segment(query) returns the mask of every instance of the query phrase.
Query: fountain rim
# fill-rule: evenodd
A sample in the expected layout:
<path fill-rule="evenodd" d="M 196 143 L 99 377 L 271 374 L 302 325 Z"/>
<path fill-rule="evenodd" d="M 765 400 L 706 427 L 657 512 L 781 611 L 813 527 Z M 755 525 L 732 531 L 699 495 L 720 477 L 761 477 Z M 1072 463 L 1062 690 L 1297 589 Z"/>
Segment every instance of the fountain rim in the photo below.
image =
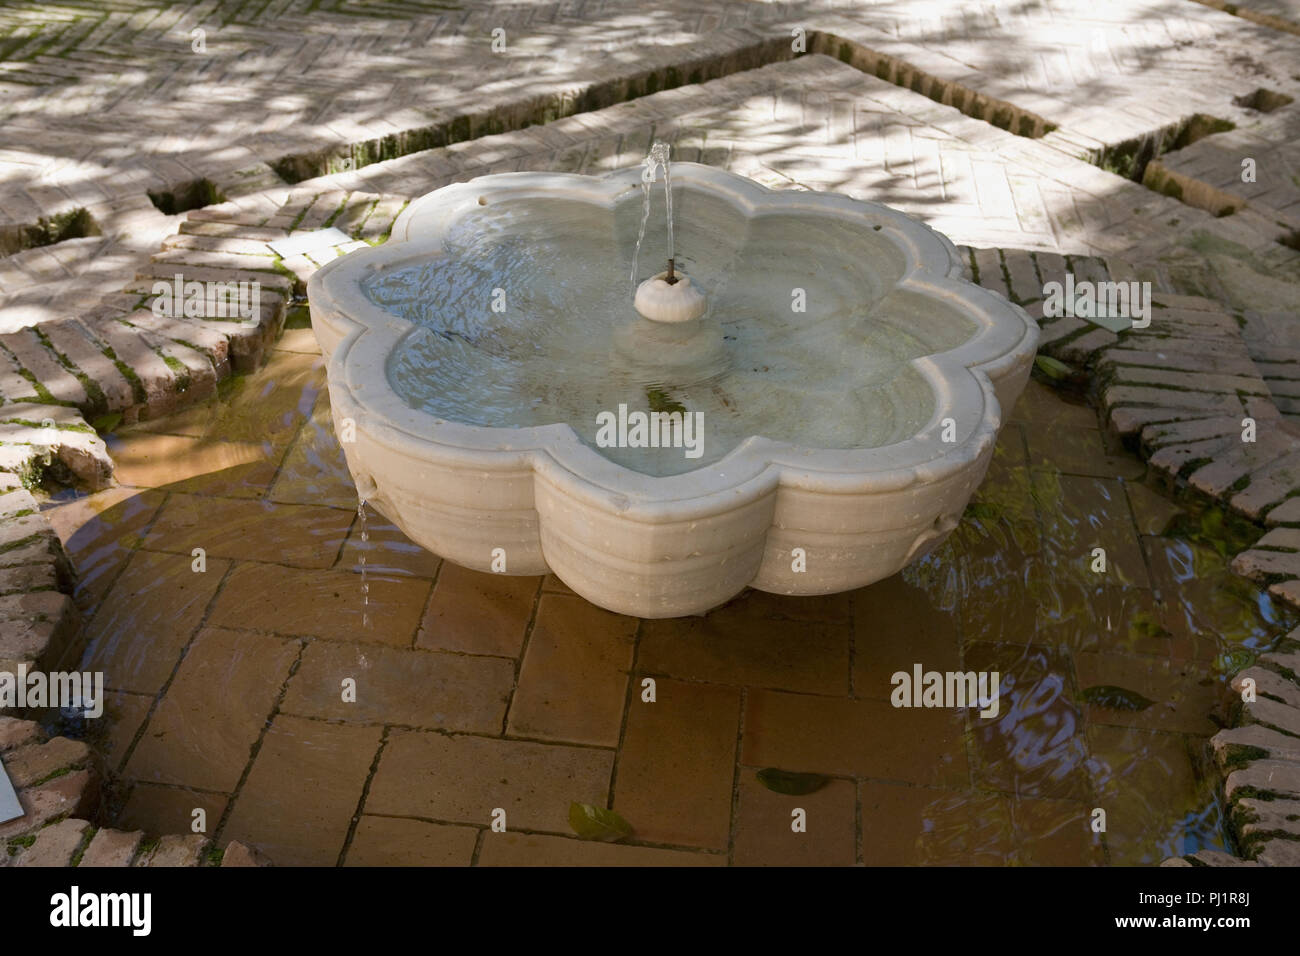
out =
<path fill-rule="evenodd" d="M 675 475 L 651 476 L 616 463 L 586 445 L 568 422 L 515 428 L 461 424 L 412 407 L 393 389 L 387 375 L 388 357 L 415 325 L 384 310 L 365 295 L 362 282 L 379 269 L 394 268 L 441 254 L 442 238 L 457 219 L 488 201 L 559 196 L 592 202 L 610 210 L 632 190 L 641 190 L 640 165 L 595 177 L 564 173 L 504 173 L 449 185 L 410 202 L 397 219 L 389 242 L 332 260 L 309 280 L 312 322 L 328 362 L 329 389 L 336 417 L 348 410 L 359 432 L 403 455 L 426 461 L 433 449 L 448 467 L 469 467 L 491 472 L 532 468 L 540 476 L 624 513 L 672 521 L 736 508 L 737 498 L 766 493 L 776 485 L 822 492 L 856 494 L 894 490 L 955 477 L 991 449 L 1003 418 L 992 381 L 1033 360 L 1039 327 L 1021 308 L 965 279 L 954 244 L 923 223 L 882 205 L 832 193 L 775 191 L 732 173 L 697 164 L 673 163 L 674 189 L 703 188 L 730 202 L 747 218 L 800 211 L 873 225 L 902 252 L 907 264 L 894 287 L 950 303 L 977 327 L 960 346 L 912 359 L 909 364 L 930 386 L 934 400 L 933 416 L 910 437 L 889 445 L 858 449 L 813 448 L 751 435 L 713 464 Z M 953 419 L 958 440 L 947 444 L 938 440 L 943 421 Z"/>

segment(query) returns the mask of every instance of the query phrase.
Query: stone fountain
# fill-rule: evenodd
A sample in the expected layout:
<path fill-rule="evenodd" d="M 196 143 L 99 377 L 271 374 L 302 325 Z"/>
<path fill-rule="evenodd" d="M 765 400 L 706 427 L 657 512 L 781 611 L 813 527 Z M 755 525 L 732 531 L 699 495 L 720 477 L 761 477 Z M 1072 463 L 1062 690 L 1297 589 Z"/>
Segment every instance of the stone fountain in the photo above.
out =
<path fill-rule="evenodd" d="M 965 280 L 954 245 L 924 225 L 886 207 L 833 194 L 772 190 L 713 167 L 674 163 L 653 155 L 648 165 L 599 177 L 515 172 L 448 186 L 412 202 L 397 219 L 390 242 L 334 260 L 314 275 L 308 289 L 314 331 L 327 359 L 333 419 L 359 494 L 422 546 L 466 568 L 526 575 L 552 572 L 587 600 L 620 613 L 655 618 L 706 612 L 749 587 L 789 595 L 825 594 L 860 587 L 895 573 L 938 545 L 952 531 L 988 466 L 1003 418 L 1024 387 L 1035 351 L 1037 327 L 1023 310 Z M 650 186 L 660 171 L 677 218 L 647 232 Z M 640 262 L 667 263 L 642 279 Z"/>

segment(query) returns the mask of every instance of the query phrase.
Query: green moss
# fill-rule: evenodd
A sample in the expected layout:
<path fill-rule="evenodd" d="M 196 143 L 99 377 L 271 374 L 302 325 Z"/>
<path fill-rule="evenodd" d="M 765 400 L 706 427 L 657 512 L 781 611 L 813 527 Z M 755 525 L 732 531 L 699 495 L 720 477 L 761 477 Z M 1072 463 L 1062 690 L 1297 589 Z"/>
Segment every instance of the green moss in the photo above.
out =
<path fill-rule="evenodd" d="M 687 408 L 682 404 L 672 399 L 666 391 L 656 388 L 647 388 L 646 393 L 649 407 L 652 412 L 669 413 L 687 413 Z"/>

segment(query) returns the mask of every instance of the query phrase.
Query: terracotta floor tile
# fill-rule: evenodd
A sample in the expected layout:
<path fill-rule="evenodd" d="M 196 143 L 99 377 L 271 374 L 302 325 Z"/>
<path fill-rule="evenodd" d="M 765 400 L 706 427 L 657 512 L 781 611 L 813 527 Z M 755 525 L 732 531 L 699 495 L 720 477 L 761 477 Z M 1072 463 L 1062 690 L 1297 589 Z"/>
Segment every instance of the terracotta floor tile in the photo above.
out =
<path fill-rule="evenodd" d="M 1216 804 L 1217 772 L 1199 771 L 1192 762 L 1187 741 L 1180 735 L 1094 724 L 1088 736 L 1097 765 L 1098 806 L 1106 811 L 1106 841 L 1112 865 L 1155 865 L 1167 857 L 1195 851 L 1211 837 L 1217 838 L 1218 818 Z"/>
<path fill-rule="evenodd" d="M 847 866 L 856 863 L 856 786 L 850 781 L 832 780 L 819 790 L 809 794 L 796 796 L 775 793 L 759 782 L 753 768 L 741 768 L 733 862 L 741 866 Z M 798 808 L 805 812 L 806 832 L 794 832 L 792 814 Z"/>
<path fill-rule="evenodd" d="M 656 684 L 656 702 L 647 703 L 634 694 L 618 764 L 613 807 L 630 823 L 638 839 L 648 842 L 722 849 L 728 845 L 741 692 L 737 689 L 716 685 L 690 684 L 661 679 Z"/>
<path fill-rule="evenodd" d="M 846 694 L 849 688 L 849 649 L 852 633 L 850 623 L 827 623 L 819 621 L 796 621 L 714 612 L 706 616 L 645 621 L 642 625 L 638 668 L 645 673 L 669 675 L 676 678 L 728 684 L 773 687 L 810 692 Z"/>
<path fill-rule="evenodd" d="M 537 834 L 495 833 L 484 834 L 484 842 L 479 861 L 479 866 L 592 866 L 597 867 L 620 866 L 652 867 L 721 866 L 726 864 L 726 855 L 648 847 L 618 843 L 608 843 Z"/>
<path fill-rule="evenodd" d="M 169 428 L 184 434 L 198 435 L 211 440 L 246 442 L 268 441 L 280 447 L 287 445 L 303 422 L 310 416 L 318 398 L 324 391 L 326 381 L 323 359 L 318 355 L 273 350 L 267 364 L 251 374 L 235 376 L 222 384 L 219 397 L 170 417 Z"/>
<path fill-rule="evenodd" d="M 44 511 L 62 542 L 77 571 L 78 580 L 75 597 L 83 612 L 92 611 L 142 538 L 141 532 L 153 519 L 166 497 L 164 492 L 115 487 L 62 504 Z"/>
<path fill-rule="evenodd" d="M 220 836 L 222 843 L 235 839 L 262 851 L 276 866 L 332 866 L 337 863 L 380 743 L 381 729 L 324 723 L 283 715 L 277 717 L 264 739 L 249 776 L 237 797 L 230 817 Z M 293 799 L 285 799 L 284 782 L 292 781 Z"/>
<path fill-rule="evenodd" d="M 1031 423 L 1025 426 L 1025 431 L 1031 467 L 1070 475 L 1133 479 L 1140 478 L 1146 471 L 1146 464 L 1134 455 L 1109 446 L 1103 434 L 1095 427 L 1074 427 Z"/>
<path fill-rule="evenodd" d="M 213 604 L 209 624 L 233 627 L 253 627 L 278 633 L 410 647 L 428 594 L 428 581 L 368 574 L 369 603 L 363 606 L 362 577 L 350 571 L 305 570 L 244 562 L 233 569 L 223 591 Z M 368 615 L 368 627 L 362 612 Z"/>
<path fill-rule="evenodd" d="M 1003 644 L 971 643 L 964 648 L 965 670 L 999 674 L 998 715 L 984 718 L 977 710 L 970 711 L 975 755 L 977 786 L 1039 797 L 1085 799 L 1090 792 L 1088 756 L 1081 709 L 1074 698 L 1069 660 L 1062 652 L 1036 645 L 1020 646 Z"/>
<path fill-rule="evenodd" d="M 321 569 L 333 566 L 355 517 L 351 512 L 332 508 L 174 494 L 169 497 L 145 538 L 145 546 L 152 549 L 190 554 L 194 548 L 203 548 L 209 557 L 235 558 Z"/>
<path fill-rule="evenodd" d="M 519 655 L 536 600 L 540 581 L 538 577 L 521 577 L 472 571 L 447 562 L 440 570 L 416 644 L 422 648 L 515 657 Z"/>
<path fill-rule="evenodd" d="M 113 828 L 124 830 L 144 830 L 147 841 L 171 834 L 188 834 L 196 832 L 193 828 L 196 823 L 202 822 L 205 826 L 204 832 L 210 837 L 215 833 L 229 799 L 228 795 L 143 783 L 135 783 L 125 805 L 113 822 Z M 203 810 L 204 818 L 201 822 L 194 814 L 197 809 Z"/>
<path fill-rule="evenodd" d="M 920 663 L 928 670 L 960 670 L 960 641 L 955 610 L 943 607 L 937 597 L 908 581 L 906 575 L 895 575 L 855 593 L 855 650 L 853 675 L 855 696 L 887 700 L 894 688 L 890 678 L 898 671 L 911 672 L 914 663 Z"/>
<path fill-rule="evenodd" d="M 136 551 L 86 628 L 87 648 L 84 669 L 104 671 L 106 687 L 152 695 L 157 693 L 171 674 L 183 649 L 192 637 L 227 570 L 228 562 L 215 558 L 207 560 L 205 572 L 194 572 L 190 556 Z"/>
<path fill-rule="evenodd" d="M 1105 859 L 1101 836 L 1091 830 L 1093 802 L 1082 802 L 1016 797 L 1012 803 L 1012 824 L 1017 844 L 1017 862 L 1022 865 L 1045 866 L 1069 866 L 1102 865 Z"/>
<path fill-rule="evenodd" d="M 638 620 L 606 611 L 580 598 L 548 593 L 540 598 L 537 615 L 520 670 L 518 685 L 511 702 L 507 731 L 509 735 L 612 747 L 617 746 L 627 694 L 628 671 L 632 664 Z"/>
<path fill-rule="evenodd" d="M 383 753 L 365 805 L 366 813 L 414 817 L 488 827 L 495 808 L 505 809 L 507 830 L 540 830 L 570 834 L 568 815 L 571 801 L 606 806 L 613 751 L 500 739 L 410 731 L 393 731 Z"/>
<path fill-rule="evenodd" d="M 1114 479 L 1081 477 L 1035 471 L 1033 487 L 1044 525 L 1044 554 L 1051 563 L 1055 574 L 1091 583 L 1145 587 L 1150 586 L 1147 570 L 1122 482 Z M 1095 573 L 1092 569 L 1095 548 L 1105 549 L 1106 571 Z"/>
<path fill-rule="evenodd" d="M 117 480 L 125 485 L 241 497 L 256 497 L 262 495 L 275 475 L 283 450 L 257 441 L 231 442 L 129 430 L 107 436 L 106 443 L 114 462 Z"/>
<path fill-rule="evenodd" d="M 1163 534 L 1171 521 L 1185 511 L 1165 495 L 1139 482 L 1133 481 L 1125 484 L 1130 506 L 1140 533 L 1144 535 L 1158 535 Z"/>
<path fill-rule="evenodd" d="M 1130 654 L 1150 654 L 1169 657 L 1173 650 L 1172 634 L 1165 626 L 1167 613 L 1150 589 L 1096 585 L 1089 587 L 1072 579 L 1057 582 L 1057 593 L 1062 599 L 1050 615 L 1041 616 L 1034 643 L 1075 651 L 1111 651 Z"/>
<path fill-rule="evenodd" d="M 286 455 L 268 495 L 272 500 L 290 503 L 328 505 L 353 509 L 357 506 L 358 496 L 341 447 L 335 435 L 327 394 L 322 395 L 315 411 L 299 431 Z"/>
<path fill-rule="evenodd" d="M 1185 660 L 1162 660 L 1152 657 L 1124 656 L 1112 653 L 1098 654 L 1084 653 L 1075 656 L 1080 694 L 1087 694 L 1091 688 L 1114 687 L 1140 695 L 1152 703 L 1142 709 L 1089 703 L 1085 705 L 1089 722 L 1192 734 L 1207 737 L 1212 736 L 1219 728 L 1209 715 L 1216 712 L 1221 716 L 1228 692 L 1222 675 L 1214 675 L 1207 665 Z"/>
<path fill-rule="evenodd" d="M 1051 426 L 1062 426 L 1096 428 L 1099 424 L 1096 410 L 1089 405 L 1066 401 L 1057 390 L 1031 379 L 1014 408 L 1008 416 L 1008 421 Z"/>
<path fill-rule="evenodd" d="M 360 569 L 360 559 L 364 553 L 367 571 L 383 574 L 402 575 L 431 579 L 437 576 L 442 565 L 441 559 L 413 542 L 395 526 L 379 518 L 372 512 L 367 516 L 365 532 L 367 541 L 361 541 L 362 530 L 360 521 L 354 523 L 345 542 L 342 554 L 335 567 L 356 571 Z"/>
<path fill-rule="evenodd" d="M 499 734 L 514 679 L 514 663 L 505 660 L 327 641 L 313 641 L 304 652 L 300 665 L 289 684 L 281 710 L 285 713 L 335 720 Z M 355 702 L 343 701 L 342 681 L 349 678 L 355 681 Z"/>
<path fill-rule="evenodd" d="M 948 866 L 1000 866 L 1015 861 L 1016 850 L 1013 842 L 1009 799 L 1003 796 L 963 791 L 939 790 L 867 781 L 859 784 L 862 818 L 862 857 L 867 866 L 943 865 Z"/>
<path fill-rule="evenodd" d="M 108 691 L 106 695 L 105 709 L 101 719 L 93 724 L 89 738 L 94 746 L 102 753 L 109 771 L 117 772 L 137 732 L 143 723 L 154 701 L 152 696 L 129 693 Z"/>
<path fill-rule="evenodd" d="M 298 642 L 259 634 L 208 628 L 199 633 L 154 713 L 126 767 L 125 775 L 133 779 L 233 793 L 300 649 Z"/>
<path fill-rule="evenodd" d="M 391 867 L 469 866 L 479 832 L 476 828 L 432 823 L 412 819 L 363 815 L 360 820 L 344 860 L 344 866 Z"/>
<path fill-rule="evenodd" d="M 955 710 L 893 707 L 889 702 L 800 695 L 770 691 L 750 691 L 748 698 L 741 763 L 749 766 L 778 768 L 790 771 L 873 777 L 924 784 L 966 786 L 969 781 L 969 769 L 962 741 L 963 715 Z"/>

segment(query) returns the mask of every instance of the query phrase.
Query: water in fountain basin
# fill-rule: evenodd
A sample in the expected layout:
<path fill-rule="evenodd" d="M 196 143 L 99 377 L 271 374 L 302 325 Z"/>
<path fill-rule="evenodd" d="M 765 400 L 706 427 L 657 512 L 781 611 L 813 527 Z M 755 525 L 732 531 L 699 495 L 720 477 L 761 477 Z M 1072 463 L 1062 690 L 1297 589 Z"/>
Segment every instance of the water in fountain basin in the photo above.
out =
<path fill-rule="evenodd" d="M 974 332 L 974 324 L 939 305 L 891 295 L 895 252 L 868 225 L 849 227 L 784 214 L 749 223 L 724 204 L 679 186 L 688 213 L 674 237 L 678 266 L 709 296 L 710 314 L 725 338 L 726 366 L 681 364 L 655 373 L 657 354 L 632 364 L 618 353 L 619 330 L 640 322 L 625 292 L 630 259 L 638 253 L 667 255 L 667 233 L 660 223 L 639 230 L 636 186 L 614 212 L 563 198 L 524 198 L 477 208 L 449 230 L 441 259 L 378 273 L 364 287 L 370 299 L 417 325 L 390 355 L 388 373 L 395 390 L 413 406 L 448 420 L 495 427 L 521 427 L 566 422 L 600 454 L 641 473 L 670 476 L 714 463 L 751 434 L 824 449 L 876 447 L 909 438 L 933 414 L 934 394 L 909 360 L 962 343 Z M 597 414 L 628 410 L 703 413 L 703 454 L 691 458 L 678 448 L 598 447 Z"/>

